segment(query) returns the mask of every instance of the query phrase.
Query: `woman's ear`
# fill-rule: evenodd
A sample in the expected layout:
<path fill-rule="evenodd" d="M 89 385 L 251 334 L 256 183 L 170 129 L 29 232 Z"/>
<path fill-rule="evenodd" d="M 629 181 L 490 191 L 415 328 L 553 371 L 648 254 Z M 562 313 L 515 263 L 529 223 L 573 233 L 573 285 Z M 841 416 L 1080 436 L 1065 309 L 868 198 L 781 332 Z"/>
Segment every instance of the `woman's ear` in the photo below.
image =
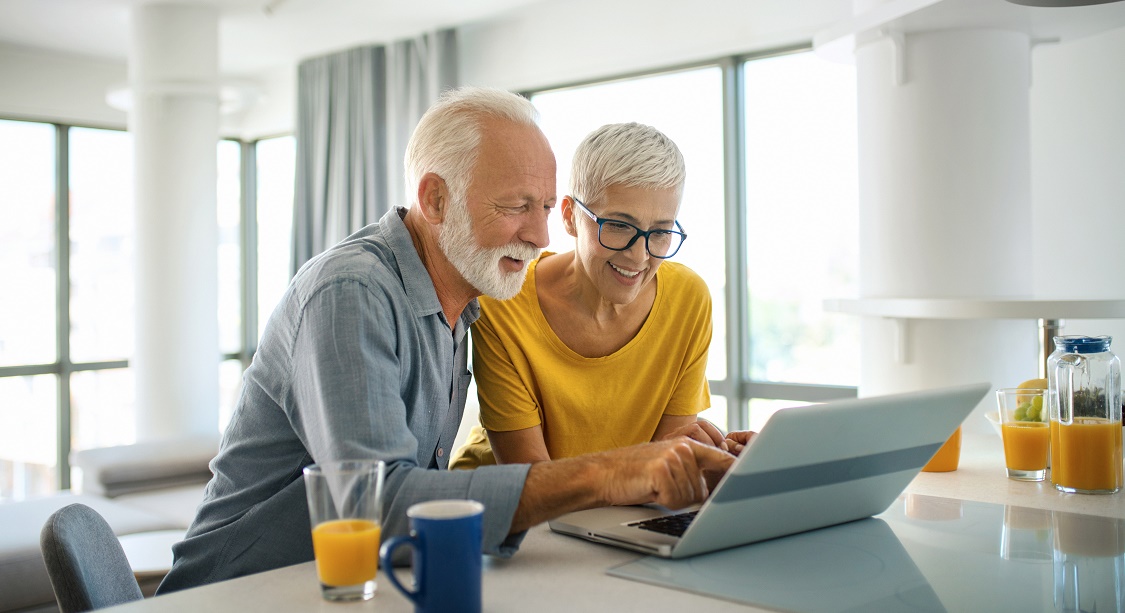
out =
<path fill-rule="evenodd" d="M 435 173 L 429 172 L 421 177 L 418 186 L 418 201 L 420 211 L 427 222 L 433 224 L 439 224 L 443 221 L 446 208 L 449 203 L 449 191 L 445 180 Z"/>
<path fill-rule="evenodd" d="M 573 237 L 577 237 L 575 210 L 575 204 L 574 199 L 570 196 L 564 196 L 560 207 L 560 211 L 564 227 L 567 233 Z"/>

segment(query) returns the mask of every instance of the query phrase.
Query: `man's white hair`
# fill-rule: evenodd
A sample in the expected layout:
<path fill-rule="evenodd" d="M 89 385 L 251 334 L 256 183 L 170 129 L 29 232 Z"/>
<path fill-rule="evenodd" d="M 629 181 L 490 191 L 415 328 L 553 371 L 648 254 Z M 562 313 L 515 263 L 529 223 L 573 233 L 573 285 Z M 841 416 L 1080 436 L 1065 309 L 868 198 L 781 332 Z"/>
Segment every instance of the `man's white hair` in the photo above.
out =
<path fill-rule="evenodd" d="M 481 140 L 481 121 L 491 117 L 533 126 L 537 125 L 538 112 L 530 101 L 518 95 L 499 89 L 468 86 L 445 91 L 421 118 L 408 143 L 404 160 L 407 197 L 411 205 L 416 205 L 418 184 L 422 176 L 428 172 L 436 173 L 445 180 L 455 201 L 463 196 L 469 186 L 472 172 L 478 157 Z"/>
<path fill-rule="evenodd" d="M 590 133 L 577 148 L 573 158 L 570 183 L 570 194 L 587 204 L 600 200 L 610 185 L 653 189 L 674 188 L 682 195 L 686 174 L 685 162 L 679 149 L 671 139 L 653 127 L 637 123 L 607 124 Z"/>

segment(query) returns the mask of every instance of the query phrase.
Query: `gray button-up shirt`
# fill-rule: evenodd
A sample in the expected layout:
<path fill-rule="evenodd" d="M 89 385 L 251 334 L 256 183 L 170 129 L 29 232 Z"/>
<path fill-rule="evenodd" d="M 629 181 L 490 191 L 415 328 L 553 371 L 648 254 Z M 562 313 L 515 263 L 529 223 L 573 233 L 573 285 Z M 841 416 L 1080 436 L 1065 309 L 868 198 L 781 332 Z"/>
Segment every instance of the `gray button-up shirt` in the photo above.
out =
<path fill-rule="evenodd" d="M 259 348 L 245 376 L 240 399 L 211 468 L 214 474 L 187 537 L 173 548 L 176 562 L 158 591 L 167 592 L 314 559 L 302 469 L 312 462 L 365 458 L 386 460 L 383 534 L 387 537 L 408 532 L 407 507 L 419 501 L 447 498 L 474 499 L 484 503 L 484 551 L 509 556 L 519 543 L 507 537 L 529 465 L 490 466 L 473 471 L 447 471 L 449 452 L 461 420 L 471 375 L 467 368 L 467 328 L 480 314 L 474 299 L 451 329 L 445 318 L 434 287 L 403 222 L 404 209 L 396 209 L 302 266 L 269 320 Z"/>

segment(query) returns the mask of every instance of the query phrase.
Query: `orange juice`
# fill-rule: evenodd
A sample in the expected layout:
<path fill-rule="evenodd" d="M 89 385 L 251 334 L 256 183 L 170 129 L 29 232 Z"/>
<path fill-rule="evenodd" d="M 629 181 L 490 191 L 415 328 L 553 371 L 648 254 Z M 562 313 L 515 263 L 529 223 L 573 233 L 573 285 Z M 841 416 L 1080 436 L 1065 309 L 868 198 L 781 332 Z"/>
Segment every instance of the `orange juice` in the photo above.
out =
<path fill-rule="evenodd" d="M 1074 490 L 1111 492 L 1122 488 L 1122 426 L 1120 422 L 1112 421 L 1102 418 L 1078 417 L 1069 425 L 1052 421 L 1052 445 L 1052 482 L 1060 487 Z"/>
<path fill-rule="evenodd" d="M 361 584 L 375 579 L 377 573 L 380 526 L 371 520 L 346 519 L 325 522 L 318 525 L 312 531 L 313 546 L 318 574 L 321 583 L 331 586 L 347 586 Z"/>
<path fill-rule="evenodd" d="M 950 437 L 922 469 L 927 472 L 947 472 L 956 470 L 958 466 L 961 444 L 961 428 L 960 425 Z"/>
<path fill-rule="evenodd" d="M 1051 478 L 1052 483 L 1058 484 L 1060 478 L 1064 478 L 1065 469 L 1060 464 L 1060 456 L 1061 444 L 1059 439 L 1060 425 L 1059 420 L 1053 419 L 1049 423 L 1050 431 L 1050 456 Z"/>
<path fill-rule="evenodd" d="M 1025 471 L 1039 471 L 1046 469 L 1050 431 L 1047 423 L 1039 422 L 1007 422 L 1002 425 L 1002 434 L 1006 464 L 1009 469 Z"/>

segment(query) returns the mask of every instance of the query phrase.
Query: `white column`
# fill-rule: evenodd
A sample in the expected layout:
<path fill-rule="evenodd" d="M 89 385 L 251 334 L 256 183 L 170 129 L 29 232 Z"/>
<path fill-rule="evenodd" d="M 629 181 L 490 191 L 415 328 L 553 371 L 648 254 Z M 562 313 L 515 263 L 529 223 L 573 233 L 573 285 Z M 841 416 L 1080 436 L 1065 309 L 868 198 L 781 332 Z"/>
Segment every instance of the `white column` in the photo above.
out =
<path fill-rule="evenodd" d="M 128 65 L 134 102 L 128 121 L 135 140 L 136 246 L 136 343 L 132 362 L 136 383 L 137 433 L 141 441 L 195 434 L 216 434 L 218 419 L 218 375 L 216 159 L 219 120 L 218 73 L 218 10 L 211 5 L 193 4 L 143 4 L 132 9 L 132 48 Z"/>
<path fill-rule="evenodd" d="M 965 29 L 909 33 L 892 33 L 856 48 L 859 120 L 860 219 L 860 298 L 1027 298 L 1033 296 L 1033 243 L 1030 192 L 1029 109 L 1030 41 L 1026 34 L 1003 30 Z M 980 381 L 1006 387 L 1035 376 L 1035 321 L 991 320 L 912 320 L 897 325 L 895 321 L 864 318 L 861 339 L 861 393 L 869 395 Z M 903 361 L 893 359 L 897 334 L 906 334 L 906 353 Z M 983 419 L 966 424 L 987 428 Z"/>

